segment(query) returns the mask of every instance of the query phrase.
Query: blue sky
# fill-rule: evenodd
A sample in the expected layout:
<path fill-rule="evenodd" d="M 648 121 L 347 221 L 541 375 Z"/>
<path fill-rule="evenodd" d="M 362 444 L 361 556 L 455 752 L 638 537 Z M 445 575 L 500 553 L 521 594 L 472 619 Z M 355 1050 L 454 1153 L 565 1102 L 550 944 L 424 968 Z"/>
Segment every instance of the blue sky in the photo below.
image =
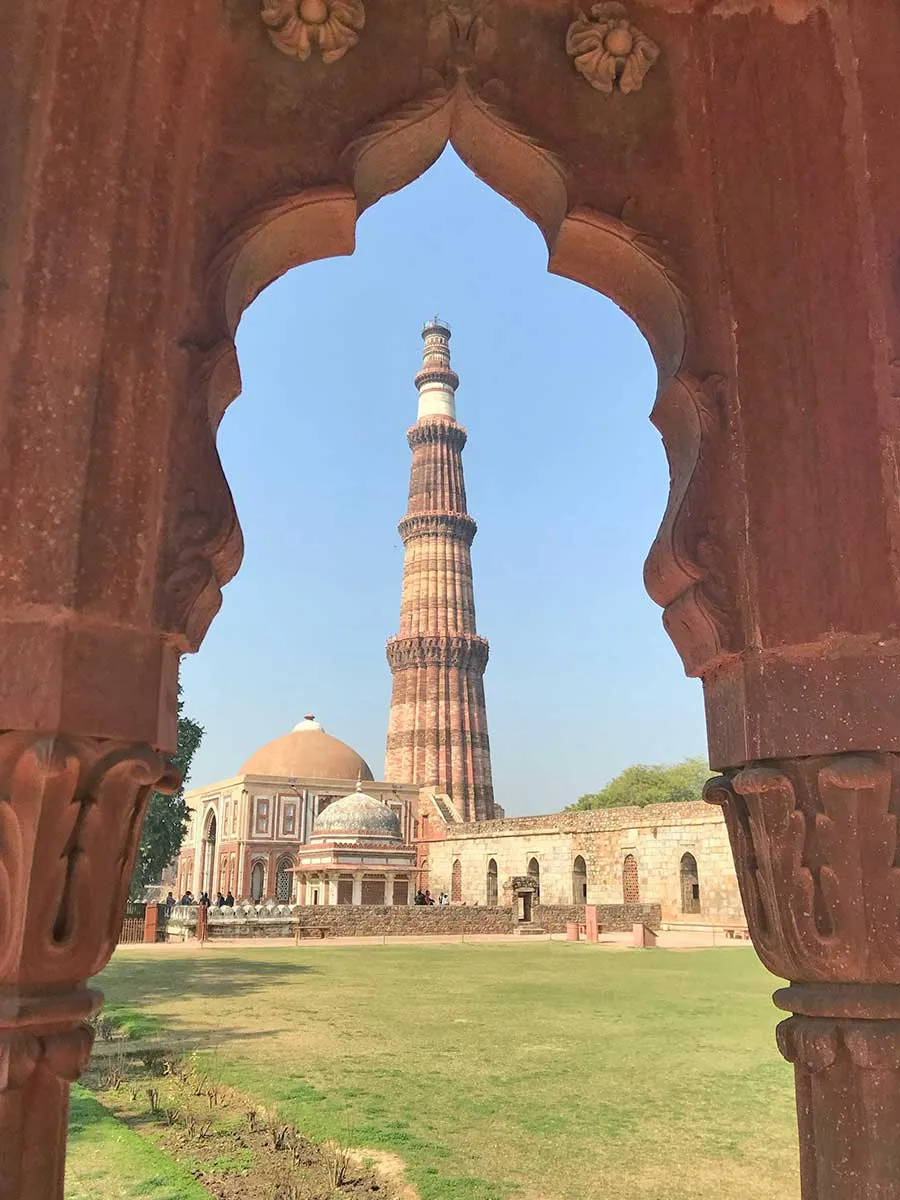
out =
<path fill-rule="evenodd" d="M 453 365 L 460 375 L 458 418 L 470 434 L 464 457 L 470 511 L 480 526 L 473 548 L 478 627 L 492 647 L 485 680 L 496 797 L 510 814 L 553 811 L 601 785 L 630 763 L 671 761 L 703 751 L 705 743 L 700 682 L 687 679 L 642 584 L 642 564 L 665 507 L 668 473 L 661 441 L 648 420 L 657 381 L 649 350 L 633 323 L 603 296 L 546 272 L 547 251 L 537 227 L 476 179 L 450 150 L 423 178 L 362 215 L 354 256 L 305 265 L 272 284 L 245 313 L 237 338 L 244 390 L 221 422 L 219 448 L 245 534 L 245 560 L 198 655 L 184 661 L 186 709 L 207 728 L 191 774 L 195 787 L 236 773 L 250 752 L 314 711 L 328 731 L 353 745 L 381 777 L 390 692 L 384 644 L 397 628 L 403 556 L 396 525 L 405 510 L 410 457 L 404 434 L 417 415 L 413 376 L 421 360 L 421 325 L 437 312 L 451 324 Z"/>

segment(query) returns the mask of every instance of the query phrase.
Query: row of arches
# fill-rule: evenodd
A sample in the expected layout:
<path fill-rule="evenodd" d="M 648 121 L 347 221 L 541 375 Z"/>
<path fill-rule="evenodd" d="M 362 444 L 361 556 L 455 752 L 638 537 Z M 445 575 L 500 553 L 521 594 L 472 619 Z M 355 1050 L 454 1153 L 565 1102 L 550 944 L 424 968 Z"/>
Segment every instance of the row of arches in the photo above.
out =
<path fill-rule="evenodd" d="M 682 855 L 679 866 L 681 911 L 686 914 L 701 912 L 699 872 L 696 858 L 691 852 L 687 852 Z M 632 852 L 624 856 L 622 867 L 622 903 L 627 904 L 640 904 L 641 893 L 637 858 Z M 571 876 L 572 904 L 588 903 L 588 877 L 586 859 L 578 854 L 573 861 Z M 498 866 L 496 859 L 492 858 L 488 861 L 486 873 L 485 901 L 488 906 L 496 906 L 499 901 Z M 463 898 L 461 861 L 458 857 L 452 862 L 450 894 L 451 902 L 461 902 Z M 527 866 L 527 875 L 536 882 L 535 895 L 537 899 L 540 894 L 540 863 L 536 857 L 530 857 Z"/>
<path fill-rule="evenodd" d="M 215 811 L 210 809 L 205 819 L 202 843 L 202 857 L 199 890 L 213 896 L 219 891 L 238 893 L 237 859 L 235 854 L 223 854 L 217 863 L 216 847 L 218 838 L 218 823 Z M 249 885 L 249 897 L 255 904 L 264 899 L 272 898 L 281 903 L 289 903 L 292 897 L 294 860 L 290 855 L 284 854 L 277 860 L 275 868 L 274 889 L 268 888 L 268 865 L 266 859 L 258 858 L 251 863 Z"/>

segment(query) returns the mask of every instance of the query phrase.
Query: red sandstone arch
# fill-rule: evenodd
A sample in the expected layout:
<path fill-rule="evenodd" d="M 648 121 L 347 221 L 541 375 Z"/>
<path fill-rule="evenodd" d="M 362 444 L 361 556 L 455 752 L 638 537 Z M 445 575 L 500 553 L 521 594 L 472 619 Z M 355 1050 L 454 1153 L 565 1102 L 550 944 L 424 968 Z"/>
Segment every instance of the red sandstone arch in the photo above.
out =
<path fill-rule="evenodd" d="M 900 500 L 898 436 L 900 165 L 896 156 L 898 13 L 891 3 L 748 0 L 702 4 L 633 0 L 627 19 L 661 51 L 644 83 L 601 94 L 570 57 L 571 7 L 560 0 L 369 5 L 365 34 L 340 62 L 291 60 L 274 45 L 255 0 L 158 6 L 7 4 L 2 16 L 0 102 L 9 119 L 0 150 L 5 202 L 0 208 L 0 451 L 0 885 L 8 930 L 0 976 L 8 1001 L 0 1038 L 0 1188 L 10 1197 L 61 1195 L 65 1097 L 91 1046 L 80 1020 L 99 1002 L 84 981 L 109 959 L 145 806 L 174 746 L 178 653 L 198 646 L 241 555 L 240 531 L 215 447 L 215 425 L 240 386 L 232 340 L 236 319 L 254 292 L 290 265 L 351 249 L 356 212 L 420 174 L 449 138 L 473 170 L 541 225 L 553 269 L 611 295 L 645 330 L 661 376 L 654 417 L 668 446 L 673 488 L 645 578 L 689 672 L 703 677 L 712 763 L 728 772 L 708 789 L 724 808 L 753 939 L 772 971 L 796 981 L 776 998 L 789 1013 L 778 1043 L 797 1068 L 805 1198 L 897 1200 L 899 895 L 893 849 L 900 803 Z M 884 1105 L 869 1104 L 873 1063 L 883 1081 Z"/>
<path fill-rule="evenodd" d="M 683 370 L 688 350 L 688 304 L 662 248 L 621 220 L 583 206 L 571 206 L 564 164 L 482 99 L 464 82 L 453 89 L 406 106 L 357 136 L 339 156 L 349 178 L 348 185 L 313 188 L 251 206 L 224 237 L 208 269 L 206 289 L 209 320 L 217 329 L 200 376 L 213 433 L 225 409 L 241 390 L 233 337 L 244 309 L 268 285 L 287 270 L 321 258 L 353 253 L 357 216 L 383 196 L 408 184 L 432 164 L 449 141 L 478 177 L 536 222 L 543 232 L 550 253 L 548 269 L 610 297 L 633 319 L 647 340 L 658 369 L 657 405 L 652 416 L 663 436 L 672 472 L 671 500 L 647 563 L 647 590 L 664 608 L 679 601 L 677 615 L 667 626 L 690 672 L 696 673 L 707 659 L 729 648 L 701 592 L 707 571 L 678 526 L 692 489 L 709 485 L 700 460 L 710 458 L 709 431 L 721 417 L 719 400 Z M 221 600 L 220 590 L 237 569 L 242 546 L 234 510 L 209 554 L 210 570 L 206 586 L 182 613 L 187 648 L 196 649 Z"/>

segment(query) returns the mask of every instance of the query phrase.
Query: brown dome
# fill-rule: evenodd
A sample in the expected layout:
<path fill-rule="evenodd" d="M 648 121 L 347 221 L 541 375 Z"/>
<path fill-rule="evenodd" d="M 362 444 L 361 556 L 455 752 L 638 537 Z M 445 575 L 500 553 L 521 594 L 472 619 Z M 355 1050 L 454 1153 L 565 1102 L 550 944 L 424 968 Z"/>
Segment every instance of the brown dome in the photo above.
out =
<path fill-rule="evenodd" d="M 239 774 L 300 779 L 356 780 L 372 781 L 374 777 L 368 765 L 360 755 L 345 743 L 325 732 L 310 715 L 291 732 L 266 744 L 253 753 L 240 770 Z"/>

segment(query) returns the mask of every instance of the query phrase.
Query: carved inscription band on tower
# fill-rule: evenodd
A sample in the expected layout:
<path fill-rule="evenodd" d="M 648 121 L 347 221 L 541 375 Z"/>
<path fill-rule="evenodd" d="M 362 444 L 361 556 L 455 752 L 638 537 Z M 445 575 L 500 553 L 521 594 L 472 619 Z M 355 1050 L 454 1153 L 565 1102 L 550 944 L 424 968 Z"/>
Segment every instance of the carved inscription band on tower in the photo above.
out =
<path fill-rule="evenodd" d="M 477 633 L 470 549 L 477 527 L 467 512 L 461 455 L 467 432 L 456 422 L 455 393 L 459 381 L 450 364 L 448 325 L 436 318 L 423 329 L 423 364 L 415 380 L 419 393 L 418 420 L 407 433 L 412 459 L 407 513 L 398 526 L 405 548 L 405 557 L 399 633 L 387 643 L 387 656 L 394 677 L 386 758 L 386 779 L 410 781 L 448 793 L 466 820 L 492 818 L 494 807 L 483 677 L 488 658 L 488 642 Z"/>

